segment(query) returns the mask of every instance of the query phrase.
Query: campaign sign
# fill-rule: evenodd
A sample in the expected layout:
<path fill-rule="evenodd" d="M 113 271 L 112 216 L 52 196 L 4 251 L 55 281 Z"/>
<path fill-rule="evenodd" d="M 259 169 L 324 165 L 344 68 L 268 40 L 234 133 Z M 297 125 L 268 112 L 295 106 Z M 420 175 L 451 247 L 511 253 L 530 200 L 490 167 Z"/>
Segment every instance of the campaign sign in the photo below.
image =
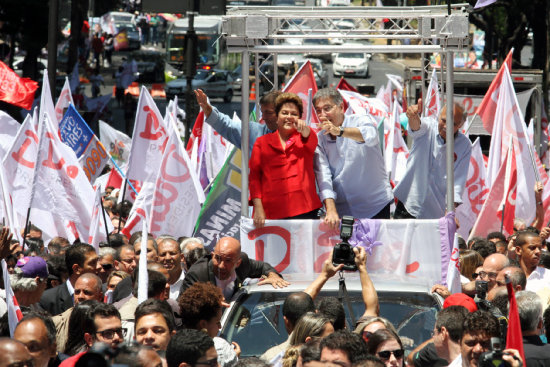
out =
<path fill-rule="evenodd" d="M 93 133 L 87 124 L 77 111 L 71 103 L 59 125 L 59 131 L 61 139 L 65 144 L 72 148 L 78 157 L 80 157 L 90 143 L 94 134 Z"/>

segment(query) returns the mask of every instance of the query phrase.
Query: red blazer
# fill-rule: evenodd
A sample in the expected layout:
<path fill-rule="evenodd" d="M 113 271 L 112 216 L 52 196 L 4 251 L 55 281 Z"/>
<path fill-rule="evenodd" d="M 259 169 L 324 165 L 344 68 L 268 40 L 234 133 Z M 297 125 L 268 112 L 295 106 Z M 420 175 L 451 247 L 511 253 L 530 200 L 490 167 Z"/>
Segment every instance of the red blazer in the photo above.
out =
<path fill-rule="evenodd" d="M 316 134 L 312 130 L 308 138 L 304 138 L 297 132 L 293 134 L 287 142 L 285 151 L 282 147 L 278 133 L 278 131 L 259 137 L 254 144 L 250 161 L 249 189 L 251 199 L 260 198 L 262 202 L 267 219 L 281 219 L 306 213 L 321 207 L 321 202 L 316 192 L 315 177 L 313 169 L 313 159 L 318 140 Z"/>

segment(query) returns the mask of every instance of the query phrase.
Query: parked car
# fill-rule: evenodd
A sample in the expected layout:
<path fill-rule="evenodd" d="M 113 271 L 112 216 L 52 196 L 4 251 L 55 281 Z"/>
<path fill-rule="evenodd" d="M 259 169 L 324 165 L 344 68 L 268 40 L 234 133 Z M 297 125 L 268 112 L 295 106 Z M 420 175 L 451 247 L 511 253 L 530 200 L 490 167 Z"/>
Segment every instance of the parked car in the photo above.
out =
<path fill-rule="evenodd" d="M 304 290 L 313 281 L 313 277 L 304 279 L 286 275 L 285 277 L 291 284 L 288 288 L 274 289 L 268 285 L 259 286 L 255 284 L 246 285 L 234 296 L 229 308 L 225 311 L 222 320 L 221 335 L 229 342 L 237 342 L 242 350 L 241 357 L 260 356 L 268 349 L 287 340 L 288 336 L 285 327 L 282 314 L 282 306 L 285 299 L 291 293 Z M 431 337 L 437 313 L 441 308 L 443 300 L 438 295 L 430 293 L 431 284 L 426 280 L 395 277 L 385 273 L 385 275 L 370 275 L 379 296 L 380 314 L 392 322 L 401 337 L 406 340 L 405 347 L 409 352 L 424 341 Z M 360 281 L 357 274 L 345 274 L 347 289 L 355 317 L 359 318 L 364 312 L 364 304 L 362 300 Z M 329 296 L 337 297 L 339 282 L 335 277 L 326 283 L 318 297 Z M 348 311 L 346 307 L 348 325 L 353 330 Z"/>
<path fill-rule="evenodd" d="M 163 83 L 165 78 L 164 75 L 165 65 L 164 58 L 164 54 L 155 50 L 140 50 L 131 52 L 130 58 L 136 61 L 138 70 L 138 77 L 137 81 L 141 83 L 146 82 L 154 83 L 155 82 Z"/>
<path fill-rule="evenodd" d="M 333 65 L 333 72 L 334 76 L 347 76 L 368 77 L 369 71 L 368 65 L 371 56 L 369 54 L 361 52 L 355 52 L 353 53 L 338 53 L 335 58 Z"/>
<path fill-rule="evenodd" d="M 224 102 L 229 103 L 233 97 L 233 80 L 230 75 L 230 72 L 224 70 L 212 69 L 211 70 L 199 69 L 196 74 L 192 82 L 192 89 L 201 89 L 211 98 L 223 98 Z M 185 95 L 187 87 L 187 81 L 184 77 L 168 82 L 165 87 L 165 91 L 167 99 L 173 99 L 176 95 L 180 98 L 185 98 Z"/>

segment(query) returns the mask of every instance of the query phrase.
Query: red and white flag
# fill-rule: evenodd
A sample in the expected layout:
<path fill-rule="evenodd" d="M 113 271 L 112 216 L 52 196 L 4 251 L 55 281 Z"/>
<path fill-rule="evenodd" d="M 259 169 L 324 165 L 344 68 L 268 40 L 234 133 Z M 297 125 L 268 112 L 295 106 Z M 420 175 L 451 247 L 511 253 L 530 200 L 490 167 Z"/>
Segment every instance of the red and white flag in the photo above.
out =
<path fill-rule="evenodd" d="M 289 92 L 294 93 L 302 99 L 304 110 L 301 118 L 306 121 L 306 112 L 309 106 L 308 91 L 311 89 L 313 96 L 318 91 L 313 70 L 308 59 L 292 77 L 283 89 L 283 92 Z M 311 126 L 315 129 L 319 123 L 318 117 L 313 112 L 311 122 Z"/>
<path fill-rule="evenodd" d="M 204 113 L 201 109 L 196 119 L 192 129 L 191 134 L 186 147 L 187 152 L 190 157 L 192 156 L 193 146 L 199 147 L 202 136 L 202 132 L 204 124 Z"/>
<path fill-rule="evenodd" d="M 141 226 L 146 216 L 149 217 L 154 192 L 156 182 L 144 182 L 144 183 L 139 192 L 132 207 L 124 227 L 121 232 L 129 239 L 133 233 L 139 231 Z"/>
<path fill-rule="evenodd" d="M 518 179 L 517 170 L 516 157 L 513 143 L 511 143 L 509 157 L 506 161 L 505 182 L 505 189 L 503 197 L 499 205 L 499 209 L 496 214 L 503 224 L 503 232 L 508 235 L 514 234 L 513 224 L 515 217 L 517 194 L 517 183 Z"/>
<path fill-rule="evenodd" d="M 80 239 L 84 240 L 88 239 L 90 225 L 94 199 L 94 191 L 89 181 L 79 163 L 75 153 L 70 147 L 61 142 L 60 137 L 49 122 L 47 114 L 40 124 L 41 128 L 39 135 L 38 153 L 35 165 L 30 205 L 31 211 L 35 209 L 40 211 L 49 212 L 56 218 L 62 221 L 71 223 Z"/>
<path fill-rule="evenodd" d="M 464 191 L 462 197 L 462 204 L 456 208 L 456 216 L 461 226 L 456 231 L 464 238 L 468 238 L 470 232 L 481 210 L 489 191 L 486 176 L 486 169 L 480 145 L 480 141 L 478 137 L 472 145 L 472 153 L 470 159 L 470 165 Z"/>
<path fill-rule="evenodd" d="M 7 269 L 7 264 L 5 259 L 2 259 L 1 262 L 4 281 L 4 287 L 6 295 L 6 299 L 8 319 L 10 337 L 14 338 L 13 337 L 15 329 L 18 323 L 23 317 L 22 313 L 16 299 L 10 284 L 10 276 Z"/>
<path fill-rule="evenodd" d="M 153 179 L 154 180 L 164 152 L 169 131 L 153 99 L 145 87 L 142 87 L 137 110 L 130 154 L 128 160 L 128 167 L 126 177 L 130 180 L 142 182 Z M 127 190 L 133 200 L 135 200 L 135 196 L 132 190 Z"/>
<path fill-rule="evenodd" d="M 144 255 L 147 254 L 148 233 L 147 222 L 146 217 L 145 217 L 142 224 L 142 234 L 140 245 L 140 250 L 142 255 L 139 260 L 138 287 L 137 296 L 138 300 L 138 304 L 143 303 L 148 297 L 148 285 L 149 281 L 147 267 L 147 256 Z"/>
<path fill-rule="evenodd" d="M 433 116 L 438 119 L 441 108 L 441 103 L 438 80 L 436 70 L 434 67 L 428 88 L 426 99 L 422 102 L 424 102 L 424 107 L 422 113 L 422 117 L 426 117 Z"/>
<path fill-rule="evenodd" d="M 70 103 L 71 104 L 75 105 L 72 97 L 69 79 L 66 77 L 64 85 L 62 90 L 55 105 L 55 112 L 57 121 L 60 122 L 63 117 L 65 109 L 69 107 Z"/>
<path fill-rule="evenodd" d="M 496 117 L 497 103 L 499 98 L 505 65 L 510 73 L 512 69 L 512 57 L 514 49 L 512 47 L 495 77 L 491 83 L 488 90 L 476 111 L 476 113 L 482 120 L 484 128 L 490 133 L 492 133 L 494 121 Z"/>
<path fill-rule="evenodd" d="M 364 114 L 366 113 L 374 117 L 377 122 L 378 123 L 384 119 L 389 118 L 389 110 L 383 102 L 376 98 L 369 98 L 362 95 L 358 93 L 345 90 L 339 90 L 340 93 L 345 101 L 349 105 L 348 109 L 346 110 L 346 114 Z"/>
<path fill-rule="evenodd" d="M 205 124 L 202 130 L 202 139 L 205 144 L 205 150 L 202 158 L 205 164 L 208 182 L 212 182 L 215 178 L 225 163 L 228 156 L 232 151 L 234 147 L 232 143 L 225 139 L 208 124 Z M 234 120 L 236 115 L 235 114 L 233 118 Z"/>
<path fill-rule="evenodd" d="M 190 161 L 177 134 L 171 134 L 158 172 L 150 211 L 148 216 L 150 221 L 149 232 L 157 236 L 168 233 L 176 237 L 187 235 L 192 232 L 199 214 L 201 205 L 206 200 L 197 175 L 190 168 Z"/>
<path fill-rule="evenodd" d="M 499 216 L 499 212 L 502 212 L 502 200 L 508 198 L 508 193 L 506 189 L 511 185 L 506 183 L 507 173 L 508 166 L 513 166 L 507 162 L 512 159 L 510 149 L 505 156 L 505 163 L 501 166 L 493 183 L 490 187 L 490 190 L 470 234 L 470 238 L 474 236 L 486 237 L 488 233 L 495 231 L 500 231 L 501 224 L 501 220 Z M 515 203 L 509 205 L 505 208 L 505 212 L 510 210 L 510 206 L 515 206 Z"/>
<path fill-rule="evenodd" d="M 95 191 L 95 198 L 92 211 L 90 228 L 87 243 L 91 245 L 95 248 L 97 253 L 99 253 L 99 242 L 107 242 L 107 236 L 106 232 L 111 233 L 114 228 L 110 220 L 105 221 L 105 219 L 110 217 L 104 212 L 101 202 L 101 186 L 98 186 Z"/>
<path fill-rule="evenodd" d="M 343 77 L 341 77 L 336 87 L 336 89 L 341 90 L 346 90 L 354 92 L 358 92 L 358 90 L 354 87 Z"/>
<path fill-rule="evenodd" d="M 21 78 L 11 69 L 4 63 L 0 61 L 0 100 L 26 109 L 31 109 L 34 99 L 34 95 L 38 87 L 38 83 L 28 78 Z M 45 70 L 43 75 L 47 75 L 46 70 Z"/>
<path fill-rule="evenodd" d="M 529 139 L 525 122 L 518 103 L 510 74 L 506 65 L 504 65 L 497 106 L 495 113 L 495 121 L 492 133 L 487 171 L 487 179 L 489 187 L 493 184 L 498 171 L 503 164 L 511 141 L 513 142 L 516 156 L 517 174 L 517 200 L 521 205 L 516 206 L 515 217 L 524 219 L 528 224 L 534 219 L 536 208 L 535 198 L 533 194 L 533 189 L 537 180 L 531 155 L 532 147 Z"/>

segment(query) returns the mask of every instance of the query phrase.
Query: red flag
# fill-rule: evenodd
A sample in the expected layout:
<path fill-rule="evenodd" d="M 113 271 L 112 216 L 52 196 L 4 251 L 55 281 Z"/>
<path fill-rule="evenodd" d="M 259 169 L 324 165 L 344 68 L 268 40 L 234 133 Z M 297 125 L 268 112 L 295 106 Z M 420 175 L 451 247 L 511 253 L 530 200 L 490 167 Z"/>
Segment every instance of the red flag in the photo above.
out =
<path fill-rule="evenodd" d="M 204 112 L 201 110 L 197 116 L 187 144 L 186 151 L 191 158 L 193 146 L 195 140 L 198 139 L 198 142 L 197 147 L 198 145 L 199 147 L 202 134 L 202 132 L 204 121 Z"/>
<path fill-rule="evenodd" d="M 114 168 L 112 168 L 110 172 L 106 182 L 105 187 L 111 186 L 117 189 L 120 189 L 122 185 L 123 181 L 123 179 L 119 172 Z"/>
<path fill-rule="evenodd" d="M 336 85 L 336 89 L 342 90 L 346 90 L 356 92 L 358 93 L 358 90 L 350 84 L 344 78 L 342 76 L 337 86 Z"/>
<path fill-rule="evenodd" d="M 307 107 L 309 103 L 308 96 L 308 90 L 311 89 L 313 97 L 316 93 L 317 89 L 315 78 L 311 64 L 308 59 L 300 68 L 286 85 L 282 91 L 294 93 L 299 96 L 302 100 L 304 108 L 302 119 L 306 120 Z M 313 126 L 317 126 L 319 122 L 317 115 L 313 112 L 311 121 Z"/>
<path fill-rule="evenodd" d="M 508 295 L 509 307 L 508 324 L 506 342 L 506 348 L 512 348 L 518 350 L 520 355 L 522 359 L 523 365 L 525 365 L 525 358 L 523 344 L 521 327 L 520 322 L 518 309 L 514 290 L 511 281 L 507 278 L 506 285 Z"/>
<path fill-rule="evenodd" d="M 512 67 L 512 63 L 513 47 L 508 54 L 491 84 L 488 90 L 476 111 L 476 113 L 482 120 L 484 128 L 490 133 L 492 133 L 500 87 L 504 71 L 504 66 L 506 64 L 511 73 Z"/>
<path fill-rule="evenodd" d="M 34 94 L 38 87 L 38 83 L 28 78 L 21 78 L 11 69 L 4 63 L 0 61 L 0 100 L 23 108 L 28 110 L 31 109 L 34 98 Z"/>

